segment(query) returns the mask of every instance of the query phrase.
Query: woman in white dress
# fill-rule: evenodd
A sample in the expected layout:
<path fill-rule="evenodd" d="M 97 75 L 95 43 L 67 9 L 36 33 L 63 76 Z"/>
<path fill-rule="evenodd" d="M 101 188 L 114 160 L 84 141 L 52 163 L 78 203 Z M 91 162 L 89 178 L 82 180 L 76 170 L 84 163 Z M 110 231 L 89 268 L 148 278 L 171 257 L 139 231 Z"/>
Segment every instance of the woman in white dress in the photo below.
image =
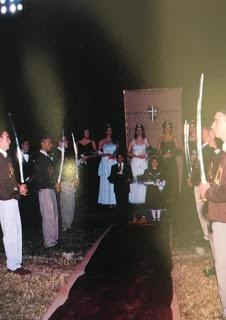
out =
<path fill-rule="evenodd" d="M 101 140 L 100 141 L 98 145 L 98 152 L 102 157 L 99 166 L 98 170 L 98 174 L 100 178 L 99 193 L 98 199 L 98 203 L 104 205 L 114 205 L 116 204 L 116 200 L 114 190 L 114 186 L 108 181 L 108 177 L 110 176 L 112 164 L 113 165 L 117 163 L 116 158 L 117 145 L 112 139 L 112 129 L 110 125 L 107 125 L 106 129 L 106 133 L 105 137 Z"/>
<path fill-rule="evenodd" d="M 146 190 L 146 186 L 142 184 L 136 182 L 136 177 L 144 174 L 144 172 L 147 168 L 148 167 L 147 162 L 147 147 L 149 147 L 149 143 L 146 138 L 145 136 L 145 132 L 144 128 L 142 124 L 137 124 L 135 128 L 134 139 L 129 143 L 128 150 L 128 156 L 132 158 L 131 162 L 131 166 L 134 179 L 134 183 L 130 184 L 130 187 L 129 202 L 136 205 L 145 203 Z"/>

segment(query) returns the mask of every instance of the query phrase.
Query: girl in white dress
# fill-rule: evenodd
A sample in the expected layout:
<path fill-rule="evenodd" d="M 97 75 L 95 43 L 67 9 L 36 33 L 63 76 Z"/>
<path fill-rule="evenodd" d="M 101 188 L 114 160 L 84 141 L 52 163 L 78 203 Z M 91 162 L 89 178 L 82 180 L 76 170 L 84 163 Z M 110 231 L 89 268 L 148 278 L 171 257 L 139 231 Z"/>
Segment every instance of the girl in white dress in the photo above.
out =
<path fill-rule="evenodd" d="M 108 181 L 108 177 L 110 176 L 112 164 L 113 165 L 117 163 L 116 158 L 117 144 L 112 141 L 112 129 L 110 125 L 107 125 L 106 132 L 106 137 L 101 140 L 100 141 L 98 145 L 98 152 L 102 157 L 101 161 L 100 162 L 98 170 L 98 174 L 100 177 L 99 194 L 98 198 L 98 202 L 99 204 L 108 205 L 114 205 L 116 204 L 116 200 L 114 190 L 114 185 L 112 184 Z"/>
<path fill-rule="evenodd" d="M 137 124 L 135 128 L 135 131 L 134 138 L 130 143 L 128 147 L 128 156 L 132 158 L 131 162 L 131 166 L 134 179 L 134 183 L 130 184 L 130 187 L 129 202 L 133 204 L 144 204 L 145 202 L 146 190 L 146 186 L 140 183 L 136 183 L 136 177 L 144 174 L 144 172 L 147 168 L 147 156 L 148 158 L 147 151 L 147 147 L 149 147 L 149 143 L 146 138 L 145 135 L 145 131 L 143 125 L 139 124 Z"/>

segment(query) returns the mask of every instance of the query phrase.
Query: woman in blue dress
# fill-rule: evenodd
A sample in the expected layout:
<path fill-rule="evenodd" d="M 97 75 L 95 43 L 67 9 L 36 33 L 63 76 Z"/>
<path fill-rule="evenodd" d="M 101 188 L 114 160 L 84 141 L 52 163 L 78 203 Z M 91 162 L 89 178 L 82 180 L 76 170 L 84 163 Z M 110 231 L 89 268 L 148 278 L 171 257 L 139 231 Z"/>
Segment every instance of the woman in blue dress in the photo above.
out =
<path fill-rule="evenodd" d="M 98 199 L 98 203 L 104 205 L 116 205 L 116 200 L 114 190 L 114 185 L 112 184 L 108 181 L 108 177 L 110 176 L 112 164 L 113 165 L 117 163 L 116 158 L 117 144 L 113 141 L 112 136 L 112 129 L 110 125 L 107 125 L 106 129 L 106 133 L 105 137 L 101 140 L 99 141 L 98 148 L 98 154 L 102 156 L 99 166 L 98 170 L 98 174 L 100 178 L 99 193 Z"/>

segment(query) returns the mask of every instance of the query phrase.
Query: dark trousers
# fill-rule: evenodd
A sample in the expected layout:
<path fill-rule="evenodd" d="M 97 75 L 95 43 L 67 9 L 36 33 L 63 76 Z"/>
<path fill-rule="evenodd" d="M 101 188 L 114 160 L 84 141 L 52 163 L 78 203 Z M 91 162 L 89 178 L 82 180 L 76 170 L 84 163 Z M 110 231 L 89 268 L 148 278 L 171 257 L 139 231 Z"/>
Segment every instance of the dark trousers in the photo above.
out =
<path fill-rule="evenodd" d="M 116 202 L 117 218 L 118 222 L 123 223 L 128 223 L 129 215 L 129 208 L 128 193 L 122 192 L 116 192 L 115 194 L 116 198 Z"/>

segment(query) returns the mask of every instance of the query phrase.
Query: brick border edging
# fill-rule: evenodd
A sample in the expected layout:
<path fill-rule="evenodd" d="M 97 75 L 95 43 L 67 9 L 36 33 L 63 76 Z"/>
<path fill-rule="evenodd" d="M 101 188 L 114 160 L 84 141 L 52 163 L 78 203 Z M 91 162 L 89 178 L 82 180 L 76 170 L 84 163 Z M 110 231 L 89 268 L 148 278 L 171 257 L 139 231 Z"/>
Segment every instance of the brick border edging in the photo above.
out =
<path fill-rule="evenodd" d="M 180 320 L 181 318 L 179 306 L 176 294 L 174 283 L 174 271 L 175 273 L 174 268 L 171 273 L 172 278 L 173 282 L 173 297 L 171 303 L 171 311 L 172 309 L 173 320 Z"/>
<path fill-rule="evenodd" d="M 41 320 L 48 320 L 52 314 L 56 311 L 57 308 L 64 304 L 68 297 L 69 293 L 70 290 L 72 286 L 79 277 L 85 273 L 85 269 L 87 265 L 100 243 L 107 234 L 111 229 L 113 225 L 112 223 L 105 231 L 96 241 L 88 251 L 85 256 L 83 260 L 73 269 L 71 274 L 66 280 L 59 290 L 56 297 Z"/>
<path fill-rule="evenodd" d="M 173 320 L 181 320 L 181 318 L 179 306 L 176 294 L 175 287 L 175 280 L 174 272 L 175 274 L 174 267 L 175 266 L 173 266 L 171 274 L 173 286 L 173 295 L 170 307 L 171 307 L 172 312 Z M 169 233 L 171 254 L 172 254 L 172 221 L 170 221 L 169 224 Z"/>

